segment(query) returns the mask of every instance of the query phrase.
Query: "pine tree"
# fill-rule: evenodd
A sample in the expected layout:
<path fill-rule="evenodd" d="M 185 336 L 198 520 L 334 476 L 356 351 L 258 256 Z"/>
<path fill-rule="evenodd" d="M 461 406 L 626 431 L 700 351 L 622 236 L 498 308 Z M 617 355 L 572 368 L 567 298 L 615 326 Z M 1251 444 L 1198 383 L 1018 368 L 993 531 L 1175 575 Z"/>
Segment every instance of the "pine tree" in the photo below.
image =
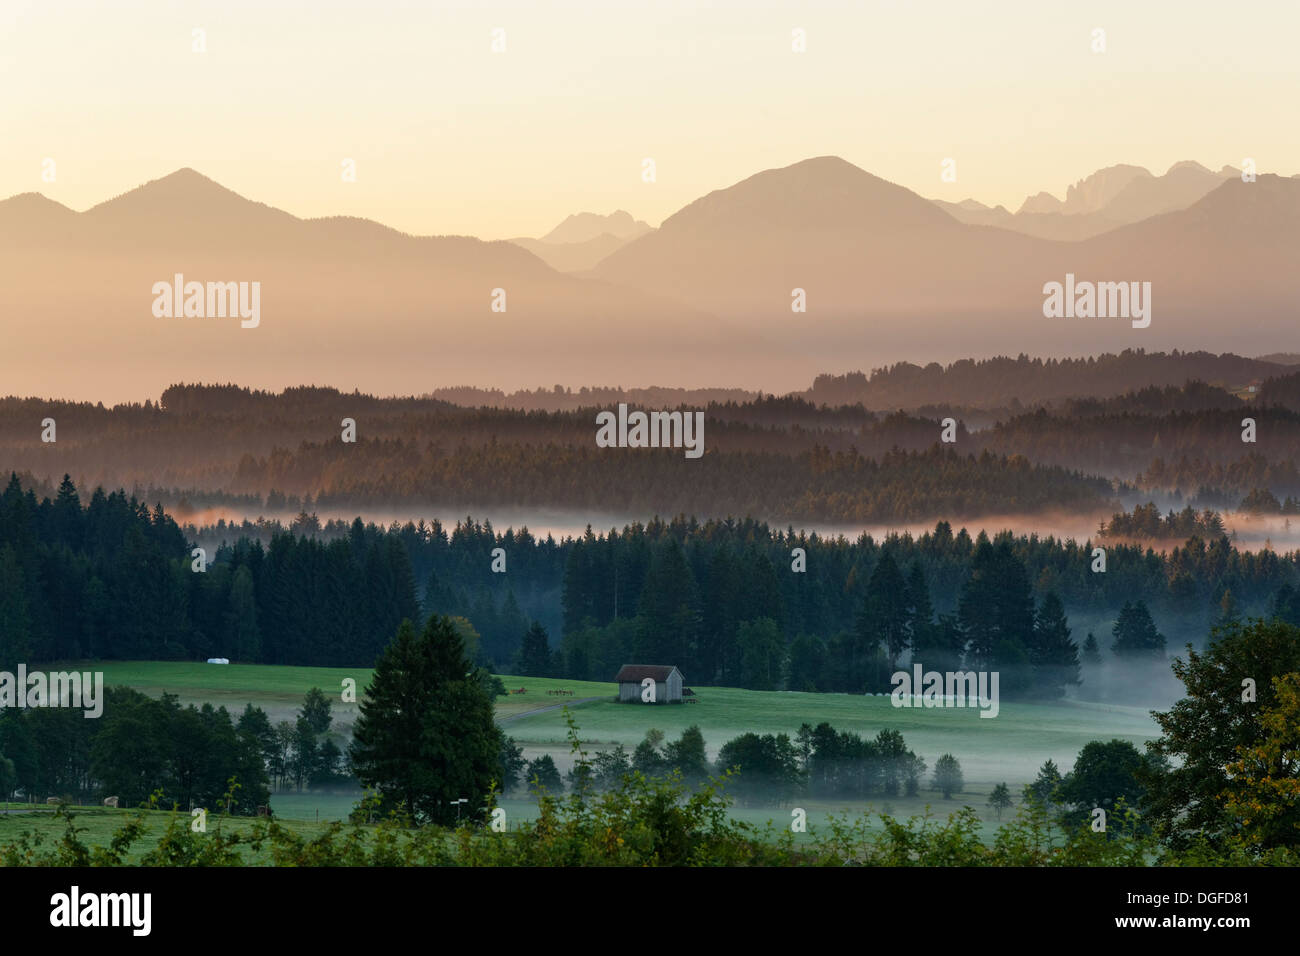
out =
<path fill-rule="evenodd" d="M 525 633 L 520 648 L 516 665 L 517 673 L 523 676 L 538 677 L 551 677 L 553 672 L 553 665 L 547 632 L 538 622 L 534 621 Z"/>
<path fill-rule="evenodd" d="M 574 542 L 569 551 L 565 566 L 562 590 L 562 602 L 565 634 L 576 632 L 589 622 L 595 623 L 593 577 L 589 550 L 594 546 L 595 536 L 588 524 L 585 538 Z"/>
<path fill-rule="evenodd" d="M 308 720 L 300 716 L 296 723 L 293 740 L 293 752 L 292 771 L 297 789 L 301 792 L 304 782 L 309 782 L 318 762 L 317 736 Z"/>
<path fill-rule="evenodd" d="M 72 548 L 82 547 L 81 531 L 83 523 L 83 514 L 76 488 L 69 475 L 65 474 L 60 484 L 53 506 L 54 527 L 58 541 Z"/>
<path fill-rule="evenodd" d="M 1114 639 L 1112 650 L 1118 658 L 1144 658 L 1164 660 L 1166 641 L 1164 635 L 1158 632 L 1145 603 L 1140 600 L 1125 604 L 1113 629 Z"/>
<path fill-rule="evenodd" d="M 962 630 L 968 639 L 968 666 L 978 669 L 1000 671 L 1002 691 L 1012 693 L 1027 689 L 1031 680 L 1028 647 L 1033 639 L 1035 616 L 1032 595 L 1025 566 L 1013 553 L 1008 542 L 1002 539 L 995 548 L 982 535 L 970 564 L 970 574 L 962 589 L 958 612 Z"/>
<path fill-rule="evenodd" d="M 784 645 L 777 623 L 770 618 L 763 617 L 755 620 L 743 622 L 738 629 L 738 640 L 741 650 L 741 666 L 740 685 L 751 690 L 776 690 L 781 680 L 784 655 Z"/>
<path fill-rule="evenodd" d="M 931 647 L 935 640 L 934 633 L 934 611 L 925 577 L 924 571 L 919 560 L 914 560 L 911 566 L 906 584 L 905 597 L 908 610 L 907 626 L 909 642 L 913 649 L 913 658 L 916 659 L 916 648 L 921 647 Z"/>
<path fill-rule="evenodd" d="M 698 655 L 699 679 L 704 683 L 720 682 L 726 685 L 733 685 L 740 680 L 741 658 L 737 637 L 739 617 L 741 612 L 739 575 L 729 546 L 720 545 L 713 554 L 706 573 L 706 592 L 709 596 L 701 611 L 703 633 L 709 637 L 703 644 Z"/>
<path fill-rule="evenodd" d="M 355 773 L 364 786 L 378 789 L 383 810 L 401 808 L 411 819 L 451 825 L 457 821 L 457 810 L 452 801 L 467 797 L 466 813 L 484 820 L 487 795 L 494 780 L 500 780 L 501 731 L 495 725 L 492 702 L 465 656 L 463 646 L 451 619 L 432 617 L 418 638 L 408 619 L 402 622 L 395 638 L 381 654 L 355 726 L 351 755 Z"/>
<path fill-rule="evenodd" d="M 276 753 L 276 734 L 265 711 L 248 703 L 241 715 L 237 727 L 239 732 L 255 742 L 262 756 L 263 762 L 269 766 Z"/>
<path fill-rule="evenodd" d="M 1037 614 L 1029 658 L 1034 669 L 1035 690 L 1039 695 L 1054 699 L 1064 695 L 1066 686 L 1080 684 L 1078 648 L 1072 639 L 1062 603 L 1055 592 L 1048 592 Z"/>
<path fill-rule="evenodd" d="M 1045 806 L 1049 806 L 1057 802 L 1057 791 L 1062 779 L 1061 775 L 1054 761 L 1049 759 L 1042 765 L 1034 781 L 1024 787 L 1024 802 L 1035 802 Z"/>
<path fill-rule="evenodd" d="M 700 619 L 696 581 L 681 546 L 675 538 L 669 538 L 655 553 L 646 577 L 640 603 L 640 614 L 645 619 L 639 656 L 646 662 L 681 666 L 684 672 L 689 672 L 688 651 L 695 646 Z"/>
<path fill-rule="evenodd" d="M 242 565 L 234 572 L 229 593 L 227 618 L 229 631 L 229 651 L 234 660 L 244 662 L 260 662 L 262 651 L 260 629 L 258 625 L 255 588 L 252 574 L 248 567 Z"/>
<path fill-rule="evenodd" d="M 1227 626 L 1239 619 L 1239 609 L 1236 600 L 1230 588 L 1224 587 L 1215 607 L 1211 626 L 1212 632 Z"/>
<path fill-rule="evenodd" d="M 1004 782 L 997 784 L 991 793 L 988 801 L 988 805 L 996 810 L 998 819 L 1001 820 L 1003 811 L 1014 805 L 1007 784 Z"/>
<path fill-rule="evenodd" d="M 298 716 L 307 722 L 313 733 L 319 736 L 327 733 L 332 723 L 331 706 L 330 700 L 320 688 L 313 687 L 305 694 L 303 706 Z"/>
<path fill-rule="evenodd" d="M 789 664 L 788 689 L 793 691 L 813 693 L 819 690 L 825 663 L 826 648 L 823 642 L 814 636 L 800 635 L 791 644 L 789 650 Z"/>
<path fill-rule="evenodd" d="M 875 648 L 883 648 L 888 656 L 889 669 L 894 671 L 898 659 L 908 645 L 911 618 L 907 586 L 891 554 L 886 550 L 881 556 L 871 574 L 857 624 L 858 649 L 862 653 L 868 653 Z"/>
<path fill-rule="evenodd" d="M 13 672 L 18 662 L 28 660 L 32 649 L 32 622 L 26 592 L 26 581 L 12 548 L 6 543 L 0 546 L 0 670 Z"/>
<path fill-rule="evenodd" d="M 1082 662 L 1084 666 L 1092 668 L 1100 666 L 1102 662 L 1098 641 L 1093 633 L 1089 631 L 1082 648 Z"/>

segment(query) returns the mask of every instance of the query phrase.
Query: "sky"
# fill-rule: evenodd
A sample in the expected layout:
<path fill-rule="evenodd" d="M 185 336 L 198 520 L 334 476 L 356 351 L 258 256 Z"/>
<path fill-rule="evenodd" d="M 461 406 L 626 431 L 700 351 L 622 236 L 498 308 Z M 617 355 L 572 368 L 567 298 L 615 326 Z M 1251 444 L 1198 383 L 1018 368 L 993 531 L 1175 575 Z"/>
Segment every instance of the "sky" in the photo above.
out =
<path fill-rule="evenodd" d="M 930 198 L 978 200 L 1017 209 L 1026 196 L 1045 190 L 1063 198 L 1066 186 L 1102 167 L 1129 162 L 1161 173 L 1178 160 L 1194 159 L 1214 169 L 1252 157 L 1261 172 L 1300 173 L 1300 65 L 1292 49 L 1300 28 L 1300 2 L 1259 2 L 1235 8 L 1197 0 L 1091 0 L 732 2 L 657 0 L 401 2 L 390 0 L 114 0 L 0 0 L 0 197 L 36 190 L 79 211 L 187 165 L 247 197 L 303 216 L 360 215 L 418 235 L 465 234 L 488 239 L 543 235 L 572 212 L 625 210 L 655 226 L 685 204 L 759 171 L 832 154 Z M 942 181 L 942 162 L 955 159 L 956 182 Z M 806 35 L 806 53 L 792 50 L 795 29 Z M 1093 52 L 1095 29 L 1105 30 L 1105 52 Z M 355 162 L 355 182 L 343 181 L 343 161 Z M 646 158 L 655 162 L 655 182 L 643 181 Z M 497 29 L 504 31 L 504 52 L 492 51 Z"/>

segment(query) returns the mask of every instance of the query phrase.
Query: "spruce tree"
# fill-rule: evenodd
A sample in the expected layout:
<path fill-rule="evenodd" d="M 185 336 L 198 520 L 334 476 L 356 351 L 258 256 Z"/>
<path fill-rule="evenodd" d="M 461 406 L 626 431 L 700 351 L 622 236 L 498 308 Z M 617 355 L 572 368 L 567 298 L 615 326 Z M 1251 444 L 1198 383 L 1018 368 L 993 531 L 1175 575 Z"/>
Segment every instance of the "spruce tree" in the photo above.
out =
<path fill-rule="evenodd" d="M 1097 667 L 1102 663 L 1098 641 L 1093 633 L 1089 632 L 1082 647 L 1082 664 L 1089 667 Z"/>
<path fill-rule="evenodd" d="M 28 660 L 32 647 L 32 619 L 26 593 L 26 581 L 13 550 L 7 543 L 0 546 L 0 670 L 13 671 L 18 662 Z"/>
<path fill-rule="evenodd" d="M 534 621 L 523 637 L 516 664 L 517 673 L 524 676 L 537 677 L 552 677 L 553 665 L 547 632 L 539 622 Z"/>
<path fill-rule="evenodd" d="M 990 794 L 988 805 L 995 809 L 998 818 L 1000 821 L 1004 810 L 1010 808 L 1013 804 L 1007 784 L 1003 782 L 997 785 Z"/>
<path fill-rule="evenodd" d="M 305 694 L 303 706 L 298 716 L 305 720 L 316 736 L 327 734 L 332 723 L 331 706 L 331 701 L 320 688 L 313 687 Z"/>
<path fill-rule="evenodd" d="M 913 649 L 913 658 L 916 659 L 916 650 L 918 646 L 924 647 L 933 644 L 934 611 L 924 573 L 919 560 L 914 560 L 911 566 L 906 584 L 905 597 L 908 610 L 908 624 L 909 642 Z"/>
<path fill-rule="evenodd" d="M 644 622 L 641 632 L 641 644 L 638 655 L 644 663 L 681 666 L 685 673 L 690 671 L 686 655 L 695 645 L 700 620 L 697 585 L 689 563 L 681 546 L 674 537 L 669 539 L 656 550 L 646 576 L 639 609 Z"/>
<path fill-rule="evenodd" d="M 1037 614 L 1030 653 L 1030 659 L 1034 669 L 1035 693 L 1048 698 L 1058 698 L 1064 695 L 1066 687 L 1080 683 L 1078 649 L 1071 637 L 1062 602 L 1055 592 L 1049 592 Z"/>
<path fill-rule="evenodd" d="M 1139 600 L 1125 604 L 1113 629 L 1114 641 L 1112 648 L 1117 657 L 1134 659 L 1141 658 L 1164 660 L 1166 641 L 1164 635 L 1159 633 L 1144 602 Z"/>
<path fill-rule="evenodd" d="M 374 678 L 360 705 L 351 752 L 353 766 L 361 784 L 379 790 L 381 810 L 400 809 L 415 821 L 453 825 L 458 818 L 454 800 L 468 798 L 461 815 L 485 820 L 487 795 L 493 781 L 500 782 L 501 733 L 494 722 L 493 703 L 465 657 L 462 642 L 451 619 L 435 615 L 418 637 L 408 619 L 402 622 L 395 637 L 376 662 Z"/>
<path fill-rule="evenodd" d="M 861 610 L 858 617 L 856 630 L 858 654 L 869 655 L 876 647 L 883 648 L 888 656 L 890 670 L 895 669 L 897 660 L 908 645 L 910 625 L 909 601 L 906 584 L 892 556 L 887 550 L 881 556 L 871 574 Z"/>
<path fill-rule="evenodd" d="M 994 547 L 982 536 L 972 559 L 970 574 L 962 589 L 958 611 L 963 633 L 969 638 L 968 665 L 983 670 L 998 670 L 1001 674 L 1001 687 L 1004 692 L 1013 693 L 1027 689 L 1031 680 L 1029 646 L 1033 640 L 1035 617 L 1032 595 L 1025 566 L 1012 552 L 1009 542 L 1003 539 Z"/>

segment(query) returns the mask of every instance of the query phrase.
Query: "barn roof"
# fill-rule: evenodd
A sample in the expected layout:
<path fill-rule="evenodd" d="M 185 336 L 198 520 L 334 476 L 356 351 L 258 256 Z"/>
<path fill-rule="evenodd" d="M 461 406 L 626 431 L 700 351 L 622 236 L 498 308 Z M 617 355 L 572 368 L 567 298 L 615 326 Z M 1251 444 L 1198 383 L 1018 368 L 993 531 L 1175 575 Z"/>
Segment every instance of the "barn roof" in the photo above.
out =
<path fill-rule="evenodd" d="M 639 682 L 647 678 L 651 679 L 657 682 L 664 682 L 668 680 L 670 674 L 677 669 L 676 666 L 632 664 L 622 666 L 615 678 L 616 682 Z"/>

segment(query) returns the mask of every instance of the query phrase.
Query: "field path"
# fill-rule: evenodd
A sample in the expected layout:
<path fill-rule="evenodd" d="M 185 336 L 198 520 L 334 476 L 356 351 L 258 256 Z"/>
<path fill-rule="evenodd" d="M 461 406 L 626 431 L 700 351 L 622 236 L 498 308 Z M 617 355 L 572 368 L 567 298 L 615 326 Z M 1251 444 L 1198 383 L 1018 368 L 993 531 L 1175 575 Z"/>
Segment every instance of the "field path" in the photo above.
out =
<path fill-rule="evenodd" d="M 578 704 L 603 699 L 601 696 L 578 698 L 560 703 L 549 705 L 496 719 L 498 724 L 504 724 L 522 718 L 558 709 L 571 704 Z"/>

